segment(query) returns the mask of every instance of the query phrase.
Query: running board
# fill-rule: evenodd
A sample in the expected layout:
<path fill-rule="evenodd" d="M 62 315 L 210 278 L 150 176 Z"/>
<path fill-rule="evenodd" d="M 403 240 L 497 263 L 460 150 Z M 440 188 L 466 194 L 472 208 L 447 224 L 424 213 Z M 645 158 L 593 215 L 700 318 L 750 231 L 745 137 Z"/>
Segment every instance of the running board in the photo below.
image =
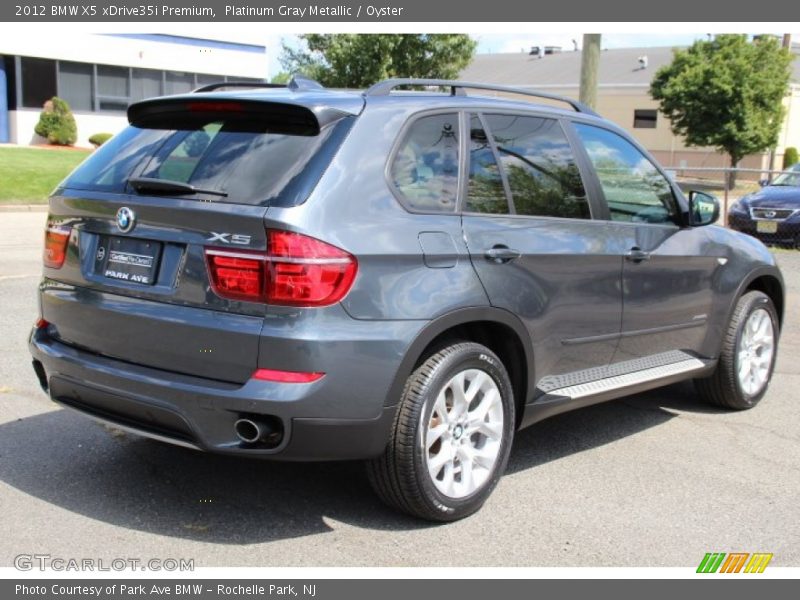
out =
<path fill-rule="evenodd" d="M 593 381 L 552 390 L 538 400 L 535 404 L 554 402 L 561 402 L 567 400 L 577 400 L 606 395 L 620 396 L 625 395 L 625 390 L 630 388 L 632 394 L 640 390 L 643 384 L 653 383 L 653 388 L 660 384 L 665 384 L 672 380 L 697 371 L 703 371 L 709 364 L 696 358 L 690 358 L 681 361 Z"/>

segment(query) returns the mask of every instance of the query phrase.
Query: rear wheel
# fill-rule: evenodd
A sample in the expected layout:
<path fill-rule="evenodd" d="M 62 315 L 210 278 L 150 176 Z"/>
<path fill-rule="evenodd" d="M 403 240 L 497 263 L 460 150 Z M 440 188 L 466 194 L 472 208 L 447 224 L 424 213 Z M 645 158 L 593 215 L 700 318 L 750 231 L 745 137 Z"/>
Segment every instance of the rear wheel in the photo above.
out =
<path fill-rule="evenodd" d="M 743 295 L 738 301 L 729 324 L 717 367 L 710 377 L 695 380 L 697 390 L 704 399 L 715 405 L 735 409 L 745 409 L 754 407 L 765 394 L 773 372 L 779 331 L 777 313 L 771 300 L 765 293 L 752 291 Z"/>
<path fill-rule="evenodd" d="M 454 521 L 477 511 L 489 496 L 506 467 L 515 424 L 513 392 L 507 372 L 498 357 L 486 347 L 473 343 L 457 343 L 430 355 L 407 381 L 387 448 L 382 456 L 368 463 L 368 473 L 373 488 L 387 504 L 417 517 L 438 521 Z"/>

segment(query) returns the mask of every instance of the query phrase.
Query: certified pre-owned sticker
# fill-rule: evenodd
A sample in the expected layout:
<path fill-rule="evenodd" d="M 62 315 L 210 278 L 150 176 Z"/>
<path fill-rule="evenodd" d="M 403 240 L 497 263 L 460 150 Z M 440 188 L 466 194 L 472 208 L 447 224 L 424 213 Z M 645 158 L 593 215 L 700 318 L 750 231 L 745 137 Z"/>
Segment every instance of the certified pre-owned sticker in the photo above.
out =
<path fill-rule="evenodd" d="M 123 252 L 115 251 L 112 250 L 109 255 L 109 262 L 130 265 L 147 268 L 151 267 L 153 263 L 153 257 L 149 256 Z"/>

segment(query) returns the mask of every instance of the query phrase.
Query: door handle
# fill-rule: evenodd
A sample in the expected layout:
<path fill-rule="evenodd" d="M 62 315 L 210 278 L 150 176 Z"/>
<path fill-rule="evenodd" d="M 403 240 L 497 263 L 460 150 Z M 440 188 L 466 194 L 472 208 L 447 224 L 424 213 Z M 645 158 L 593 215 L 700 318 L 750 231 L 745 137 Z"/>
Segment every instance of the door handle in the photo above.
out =
<path fill-rule="evenodd" d="M 507 263 L 521 256 L 521 252 L 510 248 L 504 245 L 496 245 L 485 252 L 484 256 L 488 260 L 497 264 Z"/>
<path fill-rule="evenodd" d="M 648 252 L 642 250 L 638 247 L 634 246 L 634 247 L 630 249 L 628 253 L 625 255 L 626 259 L 636 263 L 644 261 L 649 260 L 651 254 Z"/>

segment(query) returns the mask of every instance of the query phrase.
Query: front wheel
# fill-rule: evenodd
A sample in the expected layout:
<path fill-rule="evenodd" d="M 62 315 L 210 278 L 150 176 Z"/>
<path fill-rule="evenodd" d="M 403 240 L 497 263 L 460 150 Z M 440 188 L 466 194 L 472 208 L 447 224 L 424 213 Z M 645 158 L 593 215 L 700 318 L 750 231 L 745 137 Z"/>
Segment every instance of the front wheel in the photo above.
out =
<path fill-rule="evenodd" d="M 708 402 L 722 407 L 741 410 L 751 408 L 757 404 L 765 394 L 773 372 L 776 355 L 779 327 L 776 309 L 768 295 L 758 291 L 750 291 L 742 296 L 738 301 L 731 318 L 716 369 L 709 377 L 695 380 L 696 387 L 701 396 Z"/>
<path fill-rule="evenodd" d="M 476 343 L 457 343 L 430 355 L 409 377 L 402 396 L 389 443 L 383 455 L 368 464 L 368 474 L 374 490 L 389 505 L 420 518 L 438 521 L 453 521 L 467 516 L 478 510 L 489 496 L 506 467 L 515 425 L 514 397 L 508 374 L 500 359 L 489 349 Z"/>

